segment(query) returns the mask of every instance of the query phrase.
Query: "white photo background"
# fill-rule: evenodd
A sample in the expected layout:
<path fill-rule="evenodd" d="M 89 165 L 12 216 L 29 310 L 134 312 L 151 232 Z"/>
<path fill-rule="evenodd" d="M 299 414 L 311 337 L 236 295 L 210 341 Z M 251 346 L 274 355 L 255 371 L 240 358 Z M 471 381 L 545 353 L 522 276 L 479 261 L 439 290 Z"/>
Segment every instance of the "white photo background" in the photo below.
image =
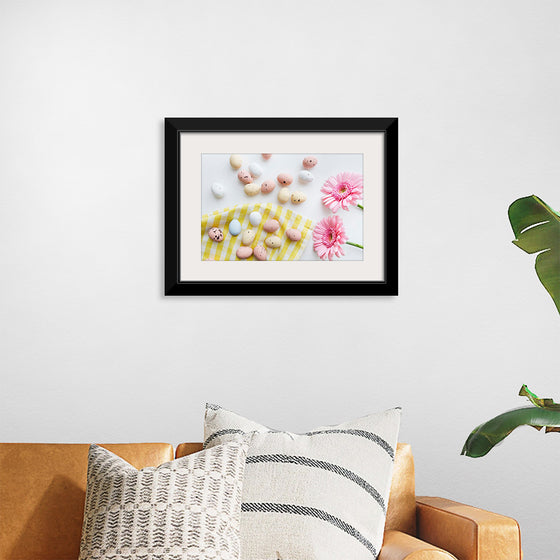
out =
<path fill-rule="evenodd" d="M 205 215 L 238 205 L 269 204 L 290 210 L 312 220 L 314 227 L 323 219 L 333 215 L 333 211 L 323 203 L 321 189 L 327 180 L 343 173 L 351 173 L 356 177 L 363 178 L 363 154 L 300 153 L 296 154 L 272 154 L 269 159 L 264 159 L 261 154 L 237 154 L 242 161 L 241 169 L 246 169 L 255 164 L 262 170 L 261 176 L 255 176 L 253 182 L 259 186 L 265 181 L 271 181 L 276 185 L 273 191 L 266 194 L 261 192 L 253 196 L 247 195 L 244 190 L 245 184 L 238 179 L 238 170 L 229 165 L 231 153 L 226 154 L 201 154 L 201 215 Z M 363 246 L 363 211 L 359 206 L 350 204 L 347 211 L 339 207 L 335 214 L 342 221 L 348 241 Z M 277 175 L 287 172 L 294 181 L 288 186 L 290 194 L 298 192 L 305 194 L 306 200 L 298 205 L 289 200 L 283 204 L 277 199 L 281 186 L 277 181 Z M 367 247 L 363 249 L 344 243 L 341 248 L 344 254 L 333 259 L 348 261 L 362 261 Z M 304 261 L 322 261 L 313 247 L 312 237 L 298 259 Z M 234 240 L 236 248 L 241 245 L 241 234 L 233 239 L 226 226 L 223 230 L 225 245 Z M 303 159 L 310 156 L 316 158 L 318 164 L 306 170 L 303 165 Z M 310 183 L 297 179 L 300 171 L 307 171 L 314 177 Z M 223 195 L 220 199 L 214 195 L 212 188 L 215 184 L 220 185 Z M 262 233 L 251 245 L 263 244 L 264 239 L 272 234 Z M 202 234 L 202 247 L 208 246 L 207 231 Z M 293 243 L 283 236 L 282 243 Z M 357 202 L 363 206 L 363 195 Z M 225 259 L 225 252 L 222 252 L 220 260 Z M 235 250 L 230 257 L 235 260 Z M 275 251 L 268 249 L 269 254 Z"/>
<path fill-rule="evenodd" d="M 384 161 L 384 134 L 380 132 L 348 133 L 278 133 L 244 132 L 219 133 L 181 132 L 179 154 L 179 188 L 180 194 L 179 217 L 179 281 L 302 281 L 319 282 L 327 280 L 337 282 L 354 281 L 385 282 L 384 257 L 385 238 Z M 283 206 L 313 221 L 314 226 L 323 218 L 333 214 L 321 201 L 320 190 L 325 180 L 345 170 L 363 174 L 363 210 L 353 205 L 348 212 L 340 208 L 334 215 L 342 217 L 348 240 L 363 246 L 364 250 L 344 244 L 345 257 L 321 260 L 314 251 L 312 238 L 299 261 L 260 261 L 255 260 L 207 261 L 201 259 L 201 216 L 207 213 L 242 204 L 268 203 Z M 247 196 L 235 170 L 230 166 L 229 157 L 233 153 L 241 155 L 245 169 L 253 161 L 263 169 L 263 174 L 254 181 L 259 185 L 266 179 L 275 179 L 280 172 L 289 173 L 294 178 L 289 190 L 303 192 L 308 198 L 303 204 L 295 205 L 290 201 L 282 205 L 277 200 L 279 185 L 268 195 L 260 193 L 253 197 Z M 299 183 L 298 176 L 304 156 L 315 156 L 319 162 L 311 171 L 315 180 L 308 184 Z M 217 200 L 210 189 L 214 182 L 223 184 L 225 193 L 223 198 Z M 263 159 L 261 150 L 274 155 L 267 161 Z"/>

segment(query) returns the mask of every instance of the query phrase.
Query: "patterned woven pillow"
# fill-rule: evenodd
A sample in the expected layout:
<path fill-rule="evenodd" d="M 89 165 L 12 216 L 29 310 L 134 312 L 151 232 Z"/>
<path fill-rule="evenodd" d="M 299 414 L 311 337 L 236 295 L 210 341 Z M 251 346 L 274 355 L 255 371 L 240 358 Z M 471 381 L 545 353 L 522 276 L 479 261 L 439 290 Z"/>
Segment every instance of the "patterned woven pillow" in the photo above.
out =
<path fill-rule="evenodd" d="M 86 499 L 79 560 L 109 559 L 114 560 L 196 560 L 216 559 L 238 560 L 240 547 L 239 530 L 241 491 L 248 443 L 237 440 L 160 465 L 139 470 L 109 451 L 96 445 L 91 446 L 89 452 Z"/>
<path fill-rule="evenodd" d="M 205 421 L 205 447 L 211 447 L 244 433 L 255 432 L 250 444 L 245 473 L 241 519 L 241 556 L 243 560 L 328 560 L 332 559 L 375 560 L 381 547 L 401 410 L 397 408 L 334 426 L 321 427 L 304 434 L 297 434 L 270 429 L 215 405 L 207 405 Z"/>

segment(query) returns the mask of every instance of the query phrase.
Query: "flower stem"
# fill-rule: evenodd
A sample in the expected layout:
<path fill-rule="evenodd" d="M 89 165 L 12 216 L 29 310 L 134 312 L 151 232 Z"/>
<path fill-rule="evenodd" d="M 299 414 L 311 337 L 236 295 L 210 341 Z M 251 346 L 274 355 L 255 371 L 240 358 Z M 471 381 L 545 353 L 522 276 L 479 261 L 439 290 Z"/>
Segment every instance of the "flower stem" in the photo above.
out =
<path fill-rule="evenodd" d="M 361 208 L 360 209 L 364 210 L 364 208 L 361 204 L 357 204 L 357 207 Z"/>
<path fill-rule="evenodd" d="M 356 243 L 351 242 L 347 241 L 346 240 L 346 244 L 357 247 L 363 250 L 363 246 Z"/>

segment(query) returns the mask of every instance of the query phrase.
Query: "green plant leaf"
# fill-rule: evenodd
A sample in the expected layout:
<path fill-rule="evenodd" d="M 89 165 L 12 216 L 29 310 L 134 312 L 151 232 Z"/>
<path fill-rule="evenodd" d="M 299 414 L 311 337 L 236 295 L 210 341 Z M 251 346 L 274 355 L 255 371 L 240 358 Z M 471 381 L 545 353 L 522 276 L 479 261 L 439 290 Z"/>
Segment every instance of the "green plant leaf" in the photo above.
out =
<path fill-rule="evenodd" d="M 516 238 L 513 243 L 529 254 L 538 253 L 535 263 L 535 268 L 540 281 L 551 296 L 560 314 L 560 215 L 535 195 L 515 200 L 508 209 L 508 214 L 512 229 Z"/>
<path fill-rule="evenodd" d="M 497 444 L 507 437 L 513 430 L 522 425 L 528 425 L 540 430 L 545 427 L 547 432 L 555 432 L 560 431 L 560 410 L 555 410 L 533 406 L 529 406 L 508 411 L 482 424 L 473 430 L 464 444 L 461 454 L 475 458 L 484 456 Z"/>
<path fill-rule="evenodd" d="M 560 410 L 560 404 L 555 403 L 553 399 L 549 398 L 540 398 L 535 394 L 531 392 L 525 384 L 523 384 L 518 395 L 527 397 L 532 403 L 534 405 L 538 407 L 553 410 Z"/>

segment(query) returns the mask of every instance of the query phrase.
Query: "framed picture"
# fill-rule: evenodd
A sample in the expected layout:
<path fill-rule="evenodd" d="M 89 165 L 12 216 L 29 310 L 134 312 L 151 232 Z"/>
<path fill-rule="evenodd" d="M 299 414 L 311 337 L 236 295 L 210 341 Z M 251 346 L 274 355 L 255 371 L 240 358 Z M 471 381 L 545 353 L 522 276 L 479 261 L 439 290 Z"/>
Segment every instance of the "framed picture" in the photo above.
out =
<path fill-rule="evenodd" d="M 165 295 L 398 295 L 398 118 L 165 118 Z"/>

